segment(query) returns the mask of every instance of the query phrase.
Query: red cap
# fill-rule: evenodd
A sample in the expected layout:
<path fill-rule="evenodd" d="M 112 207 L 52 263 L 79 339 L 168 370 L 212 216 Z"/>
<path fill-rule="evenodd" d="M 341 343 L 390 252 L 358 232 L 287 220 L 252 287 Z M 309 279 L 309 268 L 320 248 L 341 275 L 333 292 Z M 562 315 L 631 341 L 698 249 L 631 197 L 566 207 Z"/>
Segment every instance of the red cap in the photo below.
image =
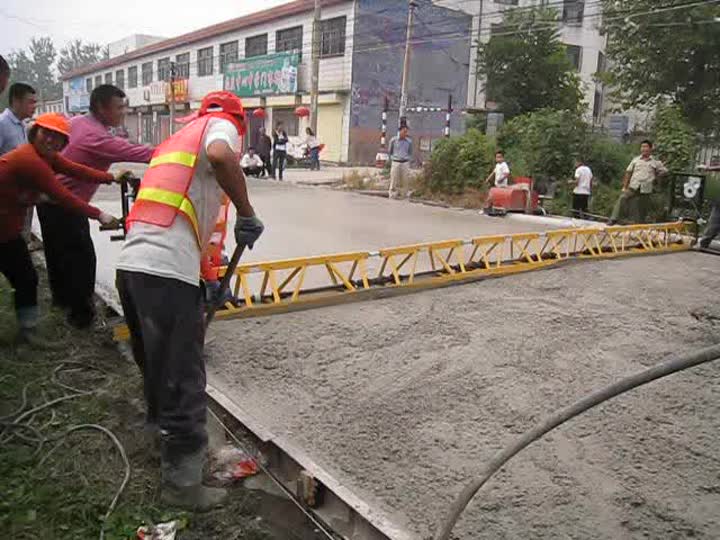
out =
<path fill-rule="evenodd" d="M 221 113 L 229 115 L 236 119 L 236 124 L 241 135 L 245 133 L 246 118 L 245 111 L 240 98 L 231 92 L 225 91 L 216 91 L 208 94 L 203 98 L 199 112 L 199 116 L 212 113 Z"/>

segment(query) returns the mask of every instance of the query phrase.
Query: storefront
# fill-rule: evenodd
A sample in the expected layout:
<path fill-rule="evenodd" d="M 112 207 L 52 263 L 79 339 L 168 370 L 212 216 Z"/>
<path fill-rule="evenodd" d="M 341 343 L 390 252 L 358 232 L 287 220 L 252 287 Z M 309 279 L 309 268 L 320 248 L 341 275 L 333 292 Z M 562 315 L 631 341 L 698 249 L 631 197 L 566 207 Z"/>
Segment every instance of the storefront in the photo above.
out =
<path fill-rule="evenodd" d="M 297 106 L 310 106 L 310 96 L 307 92 L 299 93 L 298 88 L 298 67 L 299 57 L 296 52 L 286 52 L 246 59 L 228 65 L 224 74 L 224 88 L 242 98 L 249 117 L 249 132 L 245 139 L 244 146 L 256 145 L 259 127 L 264 127 L 270 136 L 277 124 L 281 122 L 290 139 L 291 145 L 297 148 L 304 143 L 309 122 L 308 117 L 298 117 L 295 113 Z M 324 93 L 319 96 L 318 123 L 317 136 L 325 146 L 320 158 L 325 161 L 339 162 L 346 160 L 347 145 L 343 119 L 347 96 L 341 92 Z M 260 107 L 265 111 L 262 117 L 255 116 L 252 111 Z"/>
<path fill-rule="evenodd" d="M 157 145 L 171 136 L 170 107 L 174 105 L 176 118 L 189 114 L 190 110 L 188 83 L 187 79 L 175 80 L 173 89 L 170 82 L 161 81 L 152 83 L 143 89 L 143 99 L 148 104 L 135 107 L 128 110 L 125 123 L 131 140 L 146 144 Z"/>

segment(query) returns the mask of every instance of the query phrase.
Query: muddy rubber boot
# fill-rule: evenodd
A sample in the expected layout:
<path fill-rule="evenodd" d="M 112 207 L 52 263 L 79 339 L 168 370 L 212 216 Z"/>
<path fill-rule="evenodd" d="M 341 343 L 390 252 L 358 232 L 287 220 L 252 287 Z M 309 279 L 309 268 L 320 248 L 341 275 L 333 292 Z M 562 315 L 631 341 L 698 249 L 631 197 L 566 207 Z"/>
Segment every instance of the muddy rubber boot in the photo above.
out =
<path fill-rule="evenodd" d="M 189 455 L 179 457 L 175 460 L 162 459 L 162 488 L 161 499 L 163 503 L 189 511 L 202 512 L 208 511 L 222 504 L 228 495 L 226 489 L 209 487 L 202 485 L 202 472 L 205 459 L 205 449 Z"/>

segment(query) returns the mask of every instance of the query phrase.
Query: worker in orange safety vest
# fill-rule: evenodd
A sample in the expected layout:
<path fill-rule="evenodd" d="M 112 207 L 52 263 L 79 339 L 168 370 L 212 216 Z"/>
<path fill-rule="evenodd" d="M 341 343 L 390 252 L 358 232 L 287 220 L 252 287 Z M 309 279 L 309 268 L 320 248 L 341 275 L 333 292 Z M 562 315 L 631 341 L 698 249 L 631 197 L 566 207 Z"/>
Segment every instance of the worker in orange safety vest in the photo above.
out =
<path fill-rule="evenodd" d="M 133 355 L 143 374 L 147 412 L 146 427 L 160 436 L 162 484 L 162 500 L 168 504 L 191 510 L 207 510 L 222 502 L 226 494 L 222 489 L 202 485 L 202 473 L 207 447 L 206 418 L 207 408 L 205 367 L 203 357 L 204 334 L 203 303 L 199 281 L 202 255 L 207 253 L 224 196 L 228 196 L 237 209 L 235 233 L 237 243 L 252 248 L 264 229 L 249 201 L 245 179 L 236 155 L 246 128 L 245 113 L 240 99 L 228 91 L 209 93 L 202 102 L 198 117 L 157 148 L 141 183 L 136 200 L 127 218 L 128 233 L 119 258 L 116 283 L 130 333 Z"/>

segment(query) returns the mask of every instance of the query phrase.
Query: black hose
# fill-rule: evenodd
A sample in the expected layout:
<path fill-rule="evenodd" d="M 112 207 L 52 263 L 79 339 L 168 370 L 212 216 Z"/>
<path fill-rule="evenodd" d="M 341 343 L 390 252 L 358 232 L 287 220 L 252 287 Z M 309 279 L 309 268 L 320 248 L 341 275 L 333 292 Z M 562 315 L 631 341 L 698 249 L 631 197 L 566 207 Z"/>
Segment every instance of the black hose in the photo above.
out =
<path fill-rule="evenodd" d="M 560 410 L 541 421 L 512 444 L 498 453 L 487 466 L 479 477 L 468 484 L 462 491 L 452 505 L 445 519 L 438 524 L 434 540 L 448 540 L 455 525 L 460 516 L 479 489 L 514 456 L 532 443 L 568 420 L 583 413 L 599 404 L 628 391 L 677 372 L 703 364 L 720 358 L 720 345 L 715 345 L 675 358 L 609 385 Z"/>

